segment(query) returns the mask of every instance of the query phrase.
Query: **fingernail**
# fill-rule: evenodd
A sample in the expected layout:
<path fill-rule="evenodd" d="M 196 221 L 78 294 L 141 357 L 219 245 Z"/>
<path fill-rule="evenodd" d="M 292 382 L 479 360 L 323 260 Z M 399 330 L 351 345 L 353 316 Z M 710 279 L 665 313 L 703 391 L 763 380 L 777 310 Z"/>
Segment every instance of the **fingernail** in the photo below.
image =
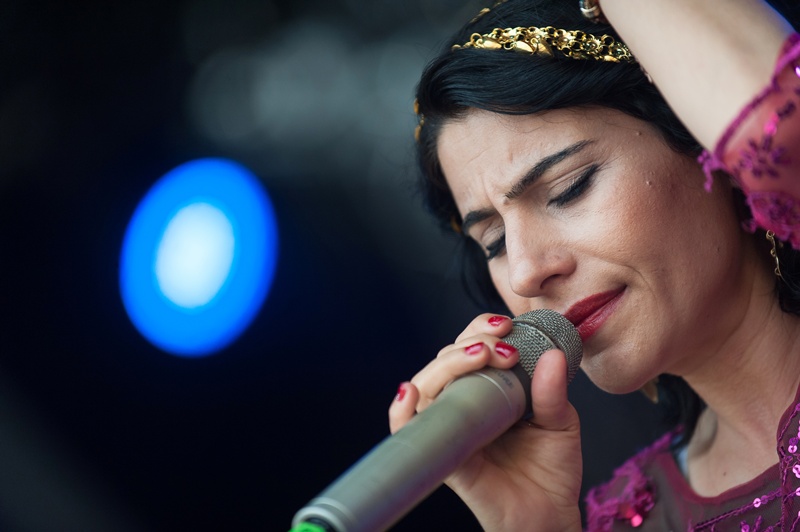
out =
<path fill-rule="evenodd" d="M 505 358 L 508 358 L 516 352 L 518 352 L 516 348 L 504 342 L 500 341 L 495 346 L 495 351 L 499 354 Z"/>
<path fill-rule="evenodd" d="M 401 383 L 398 388 L 398 390 L 395 399 L 397 402 L 402 401 L 405 396 L 407 391 L 406 388 L 406 383 Z"/>
<path fill-rule="evenodd" d="M 484 343 L 480 342 L 469 346 L 465 348 L 465 352 L 468 354 L 472 355 L 477 354 L 483 349 Z"/>
<path fill-rule="evenodd" d="M 498 326 L 508 320 L 509 318 L 502 316 L 496 315 L 498 316 L 492 316 L 492 317 L 488 319 L 488 323 L 493 326 Z"/>

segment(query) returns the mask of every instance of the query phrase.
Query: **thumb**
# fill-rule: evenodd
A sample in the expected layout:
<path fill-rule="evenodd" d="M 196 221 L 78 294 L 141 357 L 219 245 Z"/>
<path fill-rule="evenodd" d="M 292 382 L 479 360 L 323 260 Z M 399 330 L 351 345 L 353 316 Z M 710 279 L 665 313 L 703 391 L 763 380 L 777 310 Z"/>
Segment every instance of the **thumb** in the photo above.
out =
<path fill-rule="evenodd" d="M 544 352 L 536 365 L 532 379 L 531 390 L 532 397 L 533 415 L 530 424 L 548 430 L 561 431 L 575 428 L 578 422 L 577 413 L 569 402 L 567 394 L 567 375 L 568 371 L 566 357 L 562 351 L 554 349 Z"/>

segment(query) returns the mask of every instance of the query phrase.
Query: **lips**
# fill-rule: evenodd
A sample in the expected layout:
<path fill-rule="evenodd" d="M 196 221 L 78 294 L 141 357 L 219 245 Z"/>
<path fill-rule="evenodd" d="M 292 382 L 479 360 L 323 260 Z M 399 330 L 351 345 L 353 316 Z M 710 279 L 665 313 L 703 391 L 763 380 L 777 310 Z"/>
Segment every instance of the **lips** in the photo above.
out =
<path fill-rule="evenodd" d="M 563 316 L 576 327 L 581 338 L 584 342 L 593 335 L 613 312 L 625 289 L 625 287 L 592 295 L 572 305 Z"/>

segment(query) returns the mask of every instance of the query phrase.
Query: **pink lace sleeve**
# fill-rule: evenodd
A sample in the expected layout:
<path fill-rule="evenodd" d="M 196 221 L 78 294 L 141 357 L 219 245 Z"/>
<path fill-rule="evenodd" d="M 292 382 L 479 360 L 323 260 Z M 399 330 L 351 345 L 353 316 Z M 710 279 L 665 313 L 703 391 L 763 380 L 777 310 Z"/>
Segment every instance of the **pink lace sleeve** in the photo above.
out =
<path fill-rule="evenodd" d="M 712 171 L 720 169 L 732 175 L 744 191 L 754 219 L 747 223 L 747 228 L 752 231 L 758 227 L 773 231 L 779 239 L 790 242 L 793 248 L 800 249 L 800 34 L 793 34 L 787 40 L 781 52 L 770 84 L 747 105 L 730 125 L 718 142 L 713 153 L 705 152 L 700 156 L 707 178 L 706 188 L 710 190 Z"/>

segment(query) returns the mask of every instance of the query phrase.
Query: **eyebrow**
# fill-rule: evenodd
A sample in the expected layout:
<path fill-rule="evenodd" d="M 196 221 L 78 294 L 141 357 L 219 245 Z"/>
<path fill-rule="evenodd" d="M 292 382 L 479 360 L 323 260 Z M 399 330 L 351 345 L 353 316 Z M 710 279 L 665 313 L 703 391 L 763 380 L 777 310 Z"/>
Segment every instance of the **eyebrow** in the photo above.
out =
<path fill-rule="evenodd" d="M 508 200 L 512 200 L 520 196 L 526 189 L 532 185 L 546 173 L 549 169 L 568 158 L 577 154 L 587 146 L 593 143 L 595 140 L 584 140 L 575 143 L 553 154 L 546 156 L 539 161 L 518 180 L 505 195 Z M 486 219 L 494 213 L 494 209 L 481 209 L 468 212 L 464 217 L 461 230 L 463 234 L 467 234 L 472 226 L 481 221 Z"/>

